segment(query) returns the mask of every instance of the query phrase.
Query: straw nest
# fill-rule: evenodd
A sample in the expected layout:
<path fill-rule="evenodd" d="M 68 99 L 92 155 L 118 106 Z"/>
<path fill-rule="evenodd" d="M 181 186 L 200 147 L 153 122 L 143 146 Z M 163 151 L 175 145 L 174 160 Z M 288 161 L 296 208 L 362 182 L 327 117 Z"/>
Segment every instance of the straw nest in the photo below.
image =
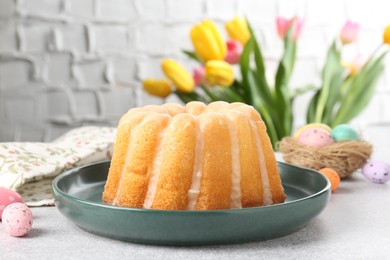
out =
<path fill-rule="evenodd" d="M 344 178 L 352 174 L 356 170 L 362 167 L 370 157 L 372 153 L 372 145 L 362 140 L 356 141 L 349 141 L 335 142 L 324 147 L 318 148 L 311 147 L 298 143 L 294 137 L 284 137 L 279 144 L 279 148 L 284 160 L 288 163 L 294 164 L 303 167 L 319 170 L 323 168 L 331 168 L 337 171 L 340 177 Z"/>

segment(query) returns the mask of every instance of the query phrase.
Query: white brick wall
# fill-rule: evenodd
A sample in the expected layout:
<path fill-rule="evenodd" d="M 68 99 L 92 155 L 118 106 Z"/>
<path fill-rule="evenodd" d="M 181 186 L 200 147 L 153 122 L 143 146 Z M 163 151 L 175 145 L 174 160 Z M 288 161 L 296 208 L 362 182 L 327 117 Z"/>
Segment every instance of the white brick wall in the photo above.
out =
<path fill-rule="evenodd" d="M 89 18 L 89 19 L 93 18 L 95 11 L 94 0 L 64 0 L 64 12 L 65 14 L 73 17 L 82 18 Z"/>
<path fill-rule="evenodd" d="M 306 12 L 307 21 L 310 25 L 315 26 L 336 26 L 336 28 L 340 27 L 346 18 L 345 2 L 338 0 L 329 0 L 325 1 L 307 1 Z"/>
<path fill-rule="evenodd" d="M 32 1 L 28 0 L 23 0 L 19 1 L 21 2 L 20 6 L 24 13 L 34 16 L 47 16 L 48 14 L 52 15 L 56 15 L 60 14 L 61 8 L 61 1 L 59 0 L 36 0 Z"/>
<path fill-rule="evenodd" d="M 50 52 L 46 54 L 46 60 L 45 64 L 47 65 L 43 73 L 47 83 L 51 85 L 70 85 L 72 79 L 71 70 L 71 66 L 73 59 L 72 54 L 68 52 Z"/>
<path fill-rule="evenodd" d="M 6 58 L 2 58 L 2 62 L 0 64 L 0 85 L 2 86 L 2 90 L 6 90 L 8 89 L 12 91 L 14 88 L 18 88 L 25 87 L 31 79 L 33 72 L 33 68 L 31 62 L 27 60 L 11 57 Z"/>
<path fill-rule="evenodd" d="M 109 0 L 111 1 L 103 0 L 95 0 L 96 10 L 96 14 L 99 19 L 114 21 L 121 21 L 136 20 L 136 13 L 134 3 L 134 1 L 122 0 Z"/>
<path fill-rule="evenodd" d="M 87 52 L 88 48 L 88 44 L 86 35 L 87 33 L 87 27 L 81 24 L 75 24 L 73 25 L 63 25 L 57 28 L 59 35 L 60 46 L 59 50 L 66 50 L 73 51 L 79 53 L 83 53 Z"/>
<path fill-rule="evenodd" d="M 113 81 L 118 85 L 127 85 L 136 84 L 136 80 L 135 79 L 137 71 L 136 60 L 135 56 L 127 56 L 125 57 L 113 57 L 109 58 L 109 61 L 112 67 L 113 73 Z"/>
<path fill-rule="evenodd" d="M 126 53 L 129 49 L 129 44 L 127 27 L 122 25 L 109 25 L 99 24 L 93 27 L 95 39 L 89 39 L 95 41 L 94 47 L 96 48 L 91 51 L 106 53 L 112 53 L 110 52 L 119 53 Z"/>
<path fill-rule="evenodd" d="M 139 17 L 142 17 L 142 20 L 147 21 L 164 21 L 164 20 L 167 16 L 167 9 L 166 0 L 162 0 L 158 1 L 154 0 L 144 0 L 140 1 L 134 1 L 134 3 L 138 12 Z"/>
<path fill-rule="evenodd" d="M 93 88 L 98 89 L 108 84 L 107 75 L 107 68 L 108 66 L 106 61 L 99 59 L 95 59 L 93 60 L 88 60 L 84 61 L 74 64 L 73 71 L 79 86 L 82 88 Z"/>
<path fill-rule="evenodd" d="M 77 121 L 96 120 L 100 117 L 100 110 L 101 110 L 99 106 L 98 95 L 95 91 L 89 90 L 80 90 L 74 92 L 75 110 L 76 111 L 77 111 L 74 116 Z"/>
<path fill-rule="evenodd" d="M 123 115 L 123 107 L 131 107 L 135 106 L 134 94 L 134 90 L 130 88 L 116 88 L 114 89 L 105 91 L 101 91 L 99 94 L 102 102 L 101 107 L 101 113 L 102 117 L 106 118 L 116 125 L 118 119 Z"/>
<path fill-rule="evenodd" d="M 204 0 L 188 0 L 184 1 L 172 0 L 167 0 L 168 14 L 168 19 L 173 22 L 190 21 L 195 21 L 202 18 L 204 15 L 205 11 L 204 4 Z"/>
<path fill-rule="evenodd" d="M 0 44 L 0 52 L 11 52 L 16 50 L 17 46 L 17 44 L 15 26 L 13 22 L 1 22 L 0 20 L 0 34 L 2 38 L 1 37 Z"/>
<path fill-rule="evenodd" d="M 46 99 L 45 106 L 45 110 L 47 111 L 46 120 L 50 125 L 49 129 L 55 125 L 72 125 L 74 118 L 74 110 L 72 109 L 74 106 L 73 101 L 73 97 L 72 93 L 63 89 L 48 89 L 45 94 Z"/>
<path fill-rule="evenodd" d="M 308 2 L 311 2 L 307 0 L 278 0 L 277 3 L 277 15 L 287 17 L 291 17 L 297 15 L 301 17 L 305 17 L 307 12 L 306 11 Z"/>
<path fill-rule="evenodd" d="M 140 27 L 142 28 L 137 28 L 136 48 L 145 54 L 153 55 L 158 56 L 167 56 L 177 54 L 183 49 L 187 49 L 192 48 L 189 39 L 189 33 L 190 23 L 184 25 L 180 24 L 173 26 L 173 25 L 157 23 L 153 23 Z"/>
<path fill-rule="evenodd" d="M 277 12 L 277 1 L 261 0 L 237 0 L 238 6 L 238 10 L 240 14 L 245 15 L 248 19 L 254 23 L 274 24 L 274 20 Z"/>
<path fill-rule="evenodd" d="M 0 0 L 0 18 L 9 18 L 14 16 L 16 10 L 14 0 Z"/>
<path fill-rule="evenodd" d="M 4 106 L 6 117 L 10 122 L 17 120 L 23 123 L 30 122 L 32 118 L 35 118 L 35 114 L 36 106 L 37 105 L 31 97 L 27 97 L 21 96 L 20 97 L 14 98 L 9 98 L 5 100 Z"/>
<path fill-rule="evenodd" d="M 276 34 L 275 17 L 280 15 L 289 17 L 295 15 L 306 17 L 306 21 L 299 45 L 296 69 L 292 77 L 293 88 L 309 82 L 318 82 L 320 71 L 328 45 L 338 33 L 345 20 L 349 18 L 362 24 L 362 31 L 357 46 L 350 48 L 346 56 L 352 58 L 356 51 L 369 54 L 381 41 L 382 30 L 390 21 L 388 13 L 390 1 L 380 0 L 190 0 L 0 0 L 0 141 L 50 140 L 73 127 L 86 124 L 115 125 L 120 116 L 131 107 L 152 103 L 161 104 L 162 100 L 148 95 L 141 90 L 140 83 L 145 77 L 163 77 L 159 62 L 166 57 L 175 57 L 189 69 L 196 66 L 181 53 L 181 49 L 192 49 L 188 33 L 192 25 L 204 18 L 214 19 L 222 30 L 226 21 L 238 13 L 249 18 L 262 45 L 269 73 L 275 71 L 282 48 L 282 43 Z M 390 57 L 388 57 L 385 75 L 379 82 L 376 95 L 368 108 L 354 123 L 360 125 L 390 123 Z M 304 123 L 304 111 L 310 95 L 299 97 L 294 108 L 297 125 Z M 167 101 L 178 102 L 177 98 L 170 96 Z"/>
<path fill-rule="evenodd" d="M 229 20 L 237 14 L 237 1 L 233 0 L 216 0 L 212 1 L 206 1 L 206 8 L 208 12 L 207 15 L 216 19 Z"/>
<path fill-rule="evenodd" d="M 50 38 L 52 27 L 50 24 L 42 22 L 29 22 L 25 21 L 25 24 L 21 24 L 20 28 L 21 51 L 29 53 L 32 52 L 36 52 L 43 53 L 49 49 Z"/>

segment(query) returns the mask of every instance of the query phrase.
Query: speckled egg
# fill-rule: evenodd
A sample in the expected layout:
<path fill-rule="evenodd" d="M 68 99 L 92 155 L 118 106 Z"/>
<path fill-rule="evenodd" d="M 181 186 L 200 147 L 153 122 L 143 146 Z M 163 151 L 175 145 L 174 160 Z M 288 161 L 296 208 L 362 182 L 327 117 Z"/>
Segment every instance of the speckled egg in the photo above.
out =
<path fill-rule="evenodd" d="M 331 133 L 332 136 L 336 142 L 350 140 L 359 140 L 359 137 L 356 131 L 350 126 L 346 124 L 342 124 L 340 125 L 339 125 L 334 128 L 333 129 Z"/>
<path fill-rule="evenodd" d="M 23 202 L 23 199 L 20 194 L 10 189 L 0 187 L 0 221 L 2 218 L 2 214 L 4 209 L 10 204 L 17 202 Z"/>
<path fill-rule="evenodd" d="M 30 231 L 32 227 L 33 221 L 33 217 L 31 211 L 25 204 L 21 203 L 14 203 L 7 206 L 3 212 L 3 217 L 2 221 L 5 232 L 12 236 L 18 237 L 26 235 Z"/>
<path fill-rule="evenodd" d="M 323 147 L 330 144 L 334 142 L 334 141 L 329 132 L 323 129 L 319 128 L 308 128 L 300 133 L 297 137 L 297 142 L 312 147 L 317 147 L 315 148 Z"/>
<path fill-rule="evenodd" d="M 320 123 L 312 123 L 303 126 L 296 131 L 293 136 L 296 138 L 301 134 L 304 130 L 312 128 L 319 128 L 324 130 L 330 133 L 331 133 L 331 129 L 332 130 L 328 125 Z"/>
<path fill-rule="evenodd" d="M 384 162 L 378 161 L 372 161 L 367 163 L 363 166 L 362 171 L 363 175 L 368 179 L 373 182 L 382 184 L 390 180 L 390 165 Z"/>
<path fill-rule="evenodd" d="M 339 187 L 340 183 L 340 177 L 338 173 L 333 169 L 329 168 L 323 168 L 319 170 L 319 172 L 326 176 L 329 180 L 331 184 L 331 188 L 332 192 L 336 190 Z"/>

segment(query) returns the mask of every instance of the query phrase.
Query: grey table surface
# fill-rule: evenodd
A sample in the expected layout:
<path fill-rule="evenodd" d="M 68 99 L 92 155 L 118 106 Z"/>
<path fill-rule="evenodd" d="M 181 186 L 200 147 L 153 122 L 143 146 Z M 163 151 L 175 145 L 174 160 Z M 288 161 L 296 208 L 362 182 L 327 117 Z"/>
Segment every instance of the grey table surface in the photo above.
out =
<path fill-rule="evenodd" d="M 128 243 L 94 235 L 86 232 L 76 226 L 62 215 L 55 207 L 48 207 L 32 208 L 34 219 L 33 229 L 26 237 L 20 238 L 11 237 L 0 230 L 0 259 L 390 259 L 390 183 L 384 184 L 375 184 L 367 181 L 361 173 L 356 172 L 348 180 L 343 180 L 338 190 L 332 194 L 330 201 L 324 211 L 303 228 L 296 232 L 284 237 L 266 241 L 232 245 L 193 247 L 169 247 L 144 245 Z"/>

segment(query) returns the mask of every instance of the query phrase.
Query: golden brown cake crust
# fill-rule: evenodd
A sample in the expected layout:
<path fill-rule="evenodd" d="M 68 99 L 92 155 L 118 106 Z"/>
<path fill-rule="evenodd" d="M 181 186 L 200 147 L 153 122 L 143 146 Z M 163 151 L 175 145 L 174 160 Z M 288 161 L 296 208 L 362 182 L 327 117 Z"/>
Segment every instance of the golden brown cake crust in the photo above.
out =
<path fill-rule="evenodd" d="M 191 102 L 184 106 L 176 104 L 152 105 L 129 110 L 120 120 L 110 169 L 102 200 L 108 204 L 130 207 L 161 209 L 224 209 L 259 206 L 283 202 L 285 198 L 273 150 L 262 119 L 254 108 L 242 103 L 215 102 L 208 105 L 200 102 Z"/>

